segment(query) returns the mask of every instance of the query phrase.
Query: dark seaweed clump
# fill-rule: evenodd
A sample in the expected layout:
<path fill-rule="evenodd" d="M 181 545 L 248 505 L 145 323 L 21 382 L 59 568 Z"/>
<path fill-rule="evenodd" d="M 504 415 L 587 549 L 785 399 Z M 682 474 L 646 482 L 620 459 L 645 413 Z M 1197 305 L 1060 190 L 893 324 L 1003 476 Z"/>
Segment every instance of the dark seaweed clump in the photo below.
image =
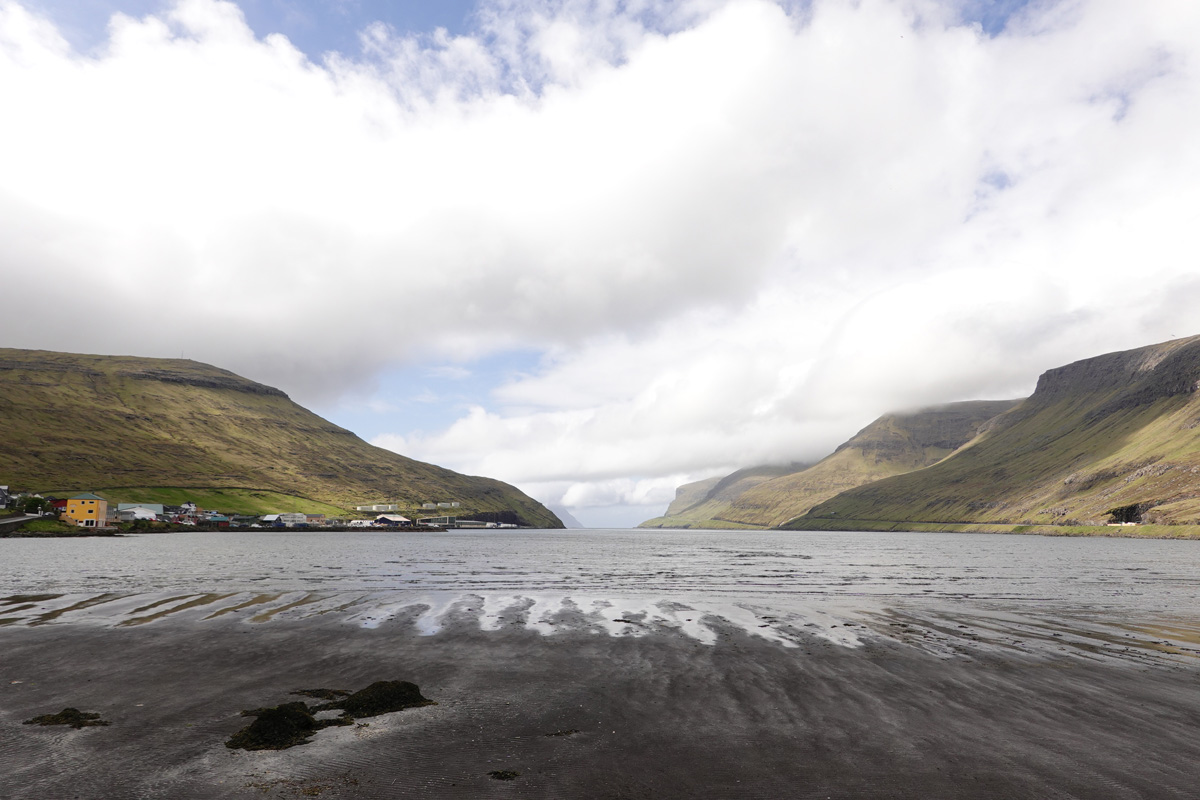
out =
<path fill-rule="evenodd" d="M 415 684 L 405 681 L 379 681 L 354 694 L 343 690 L 319 689 L 301 689 L 291 693 L 332 701 L 311 707 L 300 701 L 288 703 L 273 707 L 244 710 L 241 715 L 257 717 L 253 723 L 235 734 L 225 743 L 228 748 L 252 750 L 280 750 L 307 743 L 318 730 L 331 726 L 350 725 L 356 718 L 371 717 L 404 709 L 435 704 L 423 696 Z M 335 719 L 317 719 L 315 713 L 338 709 L 343 713 Z"/>
<path fill-rule="evenodd" d="M 25 721 L 23 724 L 34 724 L 46 726 L 53 725 L 68 725 L 73 728 L 78 729 L 91 726 L 108 726 L 110 722 L 102 720 L 99 713 L 82 712 L 75 708 L 67 707 L 57 714 L 41 715 Z"/>
<path fill-rule="evenodd" d="M 513 780 L 521 774 L 519 772 L 511 770 L 497 770 L 488 772 L 488 775 L 497 780 L 509 781 Z"/>
<path fill-rule="evenodd" d="M 226 746 L 232 749 L 259 750 L 280 750 L 307 743 L 318 730 L 331 725 L 344 725 L 350 723 L 341 719 L 327 720 L 317 720 L 306 704 L 302 702 L 292 702 L 273 707 L 252 710 L 242 712 L 244 716 L 256 716 L 255 721 L 235 734 L 226 742 Z"/>
<path fill-rule="evenodd" d="M 371 717 L 404 709 L 434 704 L 422 695 L 417 685 L 407 681 L 379 681 L 342 699 L 318 707 L 316 711 L 335 709 L 341 709 L 344 717 L 354 718 Z"/>

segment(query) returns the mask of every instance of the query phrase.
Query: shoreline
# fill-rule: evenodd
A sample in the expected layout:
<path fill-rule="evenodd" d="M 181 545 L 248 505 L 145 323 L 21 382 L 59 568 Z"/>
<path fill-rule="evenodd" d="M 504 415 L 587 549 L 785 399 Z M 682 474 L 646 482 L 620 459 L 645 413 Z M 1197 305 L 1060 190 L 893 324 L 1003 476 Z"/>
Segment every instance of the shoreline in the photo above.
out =
<path fill-rule="evenodd" d="M 803 527 L 781 527 L 773 530 L 805 532 L 834 531 L 984 533 L 1070 537 L 1100 537 L 1142 539 L 1174 539 L 1179 540 L 1200 539 L 1200 525 L 1173 525 L 1141 524 L 1124 526 L 1106 525 L 1056 525 L 997 523 L 977 523 L 901 522 L 878 520 L 847 520 L 815 519 L 804 521 L 810 523 Z"/>
<path fill-rule="evenodd" d="M 659 526 L 648 528 L 615 529 L 650 533 L 656 531 L 709 531 L 735 534 L 738 530 L 787 533 L 842 532 L 889 532 L 989 534 L 1086 538 L 1113 538 L 1159 540 L 1200 540 L 1200 525 L 1070 526 L 997 524 L 993 523 L 915 523 L 872 520 L 820 520 L 820 526 L 788 528 L 753 528 L 725 529 Z M 0 539 L 11 538 L 39 539 L 117 537 L 161 534 L 296 532 L 323 533 L 360 533 L 364 532 L 397 533 L 444 533 L 449 529 L 429 527 L 391 528 L 269 528 L 176 526 L 169 529 L 126 530 L 118 529 L 83 529 L 79 532 L 72 531 L 56 532 L 0 531 Z M 473 529 L 461 529 L 473 532 L 500 532 L 513 529 Z M 520 528 L 515 530 L 541 530 L 562 531 L 571 529 L 542 529 Z"/>
<path fill-rule="evenodd" d="M 1200 525 L 1176 525 L 1142 524 L 1124 526 L 1110 525 L 1077 525 L 1067 526 L 1031 524 L 946 522 L 913 522 L 857 519 L 849 520 L 818 519 L 806 521 L 811 524 L 801 527 L 767 527 L 742 525 L 719 528 L 699 526 L 679 526 L 657 525 L 645 527 L 640 526 L 630 529 L 641 531 L 717 531 L 735 534 L 739 531 L 756 532 L 902 532 L 978 533 L 1049 536 L 1054 537 L 1097 537 L 1139 539 L 1161 539 L 1184 540 L 1200 539 Z"/>
<path fill-rule="evenodd" d="M 72 531 L 38 532 L 16 530 L 5 532 L 0 530 L 0 538 L 66 538 L 121 537 L 139 535 L 190 534 L 197 533 L 313 532 L 322 533 L 353 533 L 366 531 L 385 532 L 437 533 L 446 532 L 447 528 L 426 526 L 403 528 L 389 528 L 385 527 L 371 528 L 330 527 L 312 528 L 284 528 L 214 527 L 175 525 L 168 528 L 148 529 L 88 528 Z"/>

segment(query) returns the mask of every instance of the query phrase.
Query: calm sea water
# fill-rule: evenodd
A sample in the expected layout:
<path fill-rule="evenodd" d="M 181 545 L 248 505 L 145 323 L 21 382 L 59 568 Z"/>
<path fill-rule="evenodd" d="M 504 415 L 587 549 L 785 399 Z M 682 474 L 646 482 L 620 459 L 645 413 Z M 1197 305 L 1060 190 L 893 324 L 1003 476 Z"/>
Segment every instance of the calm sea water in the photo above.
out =
<path fill-rule="evenodd" d="M 237 614 L 249 622 L 334 613 L 353 623 L 373 627 L 415 607 L 422 631 L 436 634 L 449 615 L 475 615 L 484 629 L 517 622 L 546 633 L 583 625 L 613 634 L 636 635 L 667 628 L 711 640 L 715 619 L 788 644 L 803 630 L 853 646 L 867 630 L 887 632 L 887 625 L 922 624 L 925 630 L 953 622 L 1009 634 L 1046 626 L 1107 641 L 1117 635 L 1187 646 L 1200 643 L 1200 542 L 966 534 L 587 530 L 454 532 L 432 534 L 277 532 L 146 535 L 115 538 L 0 540 L 0 625 L 61 624 L 147 624 L 167 618 L 205 620 Z"/>

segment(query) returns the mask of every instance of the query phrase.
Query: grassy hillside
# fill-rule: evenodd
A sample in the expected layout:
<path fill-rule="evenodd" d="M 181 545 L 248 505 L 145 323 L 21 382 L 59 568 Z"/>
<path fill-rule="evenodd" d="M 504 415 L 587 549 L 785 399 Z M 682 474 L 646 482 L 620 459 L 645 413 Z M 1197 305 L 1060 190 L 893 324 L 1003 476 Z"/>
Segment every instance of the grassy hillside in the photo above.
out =
<path fill-rule="evenodd" d="M 666 515 L 643 522 L 638 527 L 645 528 L 687 528 L 691 527 L 715 529 L 730 528 L 757 528 L 763 526 L 729 518 L 729 513 L 737 499 L 755 487 L 808 466 L 799 463 L 783 466 L 768 465 L 742 469 L 722 478 L 711 478 L 678 487 L 675 500 L 669 505 Z"/>
<path fill-rule="evenodd" d="M 364 503 L 395 502 L 412 509 L 427 501 L 459 501 L 467 511 L 513 511 L 531 526 L 562 527 L 554 514 L 513 487 L 492 479 L 466 476 L 377 448 L 292 402 L 283 392 L 209 365 L 184 360 L 82 355 L 0 348 L 0 482 L 45 492 L 95 491 L 124 500 L 149 502 L 221 490 L 235 502 L 212 505 L 231 511 L 347 509 Z M 297 506 L 297 500 L 310 500 L 310 507 Z"/>
<path fill-rule="evenodd" d="M 689 508 L 703 502 L 722 479 L 721 477 L 713 477 L 707 479 L 679 486 L 676 490 L 676 495 L 674 499 L 669 505 L 665 516 L 669 517 L 682 515 Z"/>
<path fill-rule="evenodd" d="M 292 512 L 320 514 L 335 518 L 346 516 L 347 510 L 340 506 L 315 500 L 259 489 L 231 488 L 143 487 L 106 489 L 100 490 L 98 494 L 111 502 L 122 502 L 179 505 L 189 501 L 204 509 L 216 509 L 239 514 L 260 515 L 279 512 L 282 508 Z"/>
<path fill-rule="evenodd" d="M 887 477 L 908 472 L 936 463 L 973 438 L 985 423 L 1013 407 L 1017 401 L 980 401 L 953 404 L 906 414 L 887 414 L 869 425 L 827 457 L 813 466 L 762 467 L 739 471 L 716 483 L 703 482 L 682 487 L 666 516 L 644 522 L 640 527 L 730 527 L 763 528 L 778 526 L 847 489 Z M 685 506 L 682 499 L 696 498 Z M 698 488 L 709 486 L 701 496 Z"/>
<path fill-rule="evenodd" d="M 1110 520 L 1110 511 L 1120 507 L 1127 518 L 1162 524 L 1200 524 L 1200 396 L 1195 392 L 1200 374 L 1200 336 L 1134 350 L 1104 355 L 1046 372 L 1032 397 L 1000 418 L 974 442 L 935 466 L 850 490 L 814 507 L 808 514 L 786 525 L 791 528 L 854 527 L 884 523 L 990 523 L 1008 525 L 1101 525 Z"/>

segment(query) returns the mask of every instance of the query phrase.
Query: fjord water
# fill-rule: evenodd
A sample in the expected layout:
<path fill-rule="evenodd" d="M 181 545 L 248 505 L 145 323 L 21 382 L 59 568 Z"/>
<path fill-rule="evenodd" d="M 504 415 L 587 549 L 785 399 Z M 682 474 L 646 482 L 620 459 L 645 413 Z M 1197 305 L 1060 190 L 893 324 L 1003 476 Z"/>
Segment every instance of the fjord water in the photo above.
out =
<path fill-rule="evenodd" d="M 276 531 L 6 541 L 0 579 L 0 625 L 67 623 L 144 624 L 168 617 L 206 619 L 235 612 L 250 622 L 327 613 L 369 627 L 416 607 L 422 631 L 436 634 L 447 617 L 470 615 L 485 629 L 516 622 L 547 634 L 583 625 L 616 635 L 668 628 L 709 640 L 711 618 L 788 645 L 798 629 L 854 646 L 869 629 L 888 636 L 899 620 L 939 629 L 953 616 L 974 642 L 1055 628 L 1056 644 L 1112 642 L 1115 628 L 1122 643 L 1173 644 L 1192 654 L 1200 612 L 1200 543 L 1188 541 L 934 533 L 581 530 L 577 531 L 520 530 L 433 533 Z M 950 640 L 936 636 L 920 645 L 952 647 Z M 36 602 L 4 600 L 38 594 Z"/>
<path fill-rule="evenodd" d="M 1152 612 L 1200 610 L 1200 544 L 1191 541 L 932 533 L 720 531 L 524 530 L 429 533 L 281 531 L 144 535 L 74 539 L 16 539 L 5 542 L 0 592 L 136 592 L 183 589 L 211 591 L 390 590 L 530 593 L 568 592 L 762 599 L 787 596 L 890 599 L 945 598 L 1046 603 Z"/>

